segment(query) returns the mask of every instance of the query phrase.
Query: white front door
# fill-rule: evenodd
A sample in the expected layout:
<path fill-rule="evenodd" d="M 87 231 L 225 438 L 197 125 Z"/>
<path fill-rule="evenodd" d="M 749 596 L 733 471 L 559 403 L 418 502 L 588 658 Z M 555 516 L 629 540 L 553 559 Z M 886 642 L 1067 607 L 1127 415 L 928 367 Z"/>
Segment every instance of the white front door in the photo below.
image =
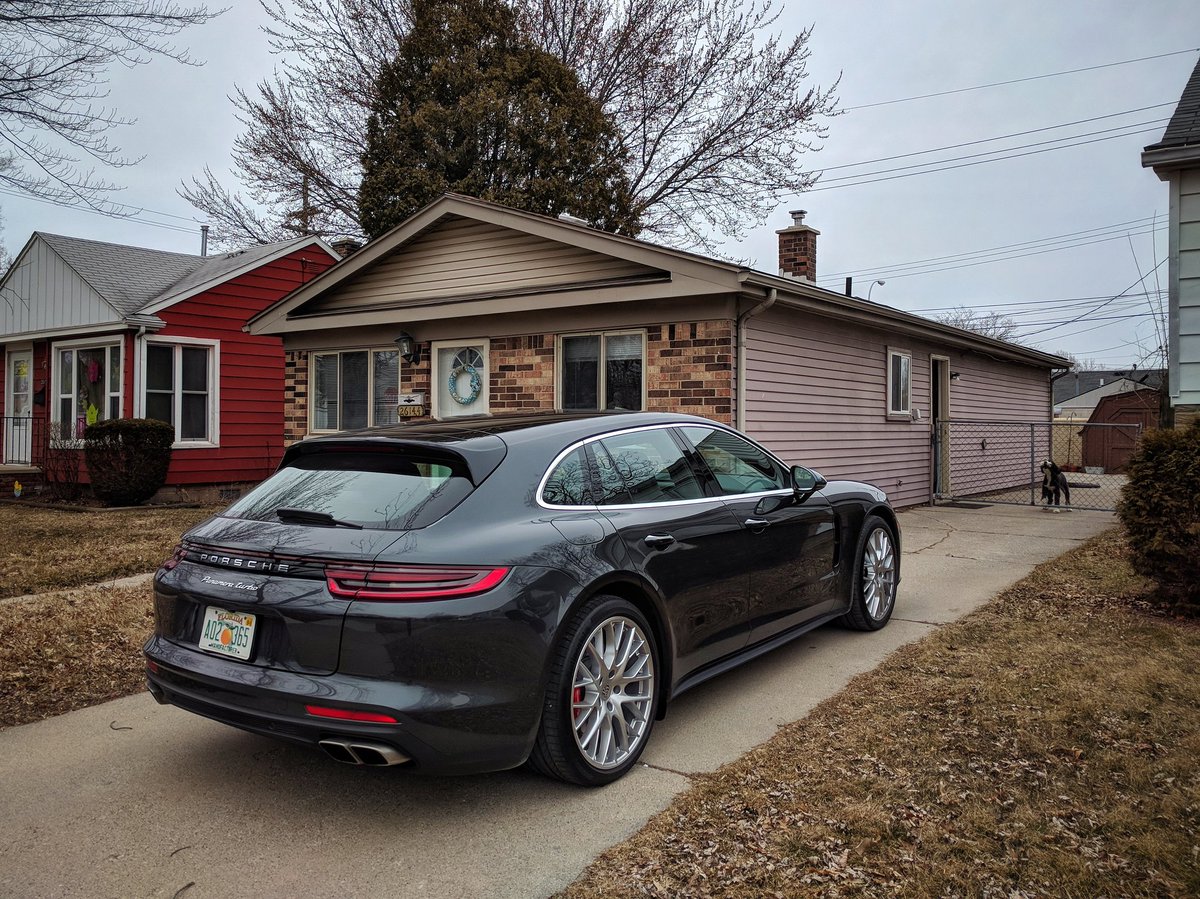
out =
<path fill-rule="evenodd" d="M 6 389 L 3 435 L 3 462 L 7 464 L 29 464 L 32 457 L 32 373 L 33 367 L 32 354 L 30 350 L 8 352 L 5 381 Z"/>

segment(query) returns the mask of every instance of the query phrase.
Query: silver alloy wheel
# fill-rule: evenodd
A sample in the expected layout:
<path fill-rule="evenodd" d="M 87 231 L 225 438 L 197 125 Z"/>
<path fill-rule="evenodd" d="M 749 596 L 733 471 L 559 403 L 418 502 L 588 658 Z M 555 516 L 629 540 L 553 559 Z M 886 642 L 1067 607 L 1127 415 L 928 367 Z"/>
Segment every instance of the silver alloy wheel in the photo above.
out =
<path fill-rule="evenodd" d="M 636 622 L 626 617 L 616 616 L 605 620 L 596 627 L 581 648 L 575 668 L 570 697 L 573 733 L 576 744 L 588 762 L 597 769 L 611 769 L 623 764 L 640 745 L 648 731 L 655 687 L 654 659 L 649 639 Z"/>
<path fill-rule="evenodd" d="M 863 600 L 867 613 L 876 621 L 882 619 L 889 611 L 893 600 L 895 587 L 896 558 L 893 543 L 886 528 L 878 527 L 870 534 L 864 549 L 863 560 L 862 583 Z"/>

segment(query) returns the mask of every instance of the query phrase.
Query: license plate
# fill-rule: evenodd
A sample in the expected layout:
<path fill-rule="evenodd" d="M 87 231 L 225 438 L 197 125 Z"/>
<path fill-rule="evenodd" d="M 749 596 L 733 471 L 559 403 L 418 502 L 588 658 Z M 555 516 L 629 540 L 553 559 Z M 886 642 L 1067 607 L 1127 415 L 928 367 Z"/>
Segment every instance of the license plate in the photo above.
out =
<path fill-rule="evenodd" d="M 208 605 L 205 612 L 199 644 L 199 649 L 240 659 L 250 659 L 256 620 L 256 615 L 231 611 Z"/>

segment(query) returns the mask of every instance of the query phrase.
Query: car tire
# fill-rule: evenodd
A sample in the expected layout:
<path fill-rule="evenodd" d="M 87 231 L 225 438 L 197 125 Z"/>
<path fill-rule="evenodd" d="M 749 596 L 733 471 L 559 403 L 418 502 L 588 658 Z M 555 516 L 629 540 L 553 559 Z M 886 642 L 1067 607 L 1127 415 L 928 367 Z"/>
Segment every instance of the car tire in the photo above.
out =
<path fill-rule="evenodd" d="M 573 615 L 552 658 L 540 728 L 529 761 L 530 767 L 546 776 L 585 786 L 600 786 L 617 780 L 634 766 L 648 742 L 657 712 L 660 657 L 655 635 L 644 615 L 632 604 L 616 596 L 602 595 L 591 598 Z"/>
<path fill-rule="evenodd" d="M 895 603 L 899 560 L 894 532 L 887 522 L 871 514 L 865 520 L 859 536 L 855 557 L 855 565 L 852 575 L 850 608 L 840 621 L 848 627 L 862 631 L 873 631 L 885 627 L 892 614 Z"/>

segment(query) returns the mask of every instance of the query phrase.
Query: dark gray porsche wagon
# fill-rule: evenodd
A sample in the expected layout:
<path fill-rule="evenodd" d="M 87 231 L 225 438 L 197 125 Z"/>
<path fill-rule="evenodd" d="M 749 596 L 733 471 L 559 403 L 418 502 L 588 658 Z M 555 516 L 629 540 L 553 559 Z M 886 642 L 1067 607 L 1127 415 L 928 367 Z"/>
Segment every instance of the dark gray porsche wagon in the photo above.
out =
<path fill-rule="evenodd" d="M 504 417 L 402 426 L 305 440 L 288 450 L 277 473 L 222 513 L 191 530 L 155 577 L 156 631 L 145 647 L 150 692 L 159 700 L 237 727 L 321 748 L 338 761 L 442 773 L 499 770 L 527 763 L 547 775 L 582 784 L 609 783 L 634 766 L 671 697 L 835 618 L 861 631 L 879 629 L 890 619 L 900 574 L 897 521 L 881 490 L 855 482 L 829 482 L 803 467 L 789 468 L 760 446 L 725 426 L 691 416 L 638 413 Z"/>

